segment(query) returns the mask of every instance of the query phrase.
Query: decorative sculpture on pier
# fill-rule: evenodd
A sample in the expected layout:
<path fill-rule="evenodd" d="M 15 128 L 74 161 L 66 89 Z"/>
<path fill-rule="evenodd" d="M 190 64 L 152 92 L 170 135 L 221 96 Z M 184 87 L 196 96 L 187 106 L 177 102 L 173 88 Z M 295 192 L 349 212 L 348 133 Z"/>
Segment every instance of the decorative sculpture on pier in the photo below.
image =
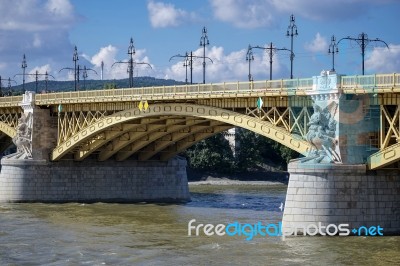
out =
<path fill-rule="evenodd" d="M 319 163 L 330 163 L 341 162 L 340 156 L 335 152 L 336 144 L 337 146 L 336 133 L 336 125 L 335 114 L 338 108 L 338 104 L 335 102 L 331 102 L 328 106 L 323 109 L 321 107 L 314 103 L 313 108 L 314 108 L 314 112 L 310 119 L 309 124 L 308 122 L 309 129 L 306 135 L 306 139 L 314 148 L 307 157 L 301 159 L 302 162 Z"/>
<path fill-rule="evenodd" d="M 31 159 L 32 157 L 32 113 L 28 113 L 26 116 L 23 112 L 21 116 L 18 120 L 17 134 L 16 135 L 13 139 L 14 144 L 17 146 L 17 152 L 6 157 L 16 159 Z"/>

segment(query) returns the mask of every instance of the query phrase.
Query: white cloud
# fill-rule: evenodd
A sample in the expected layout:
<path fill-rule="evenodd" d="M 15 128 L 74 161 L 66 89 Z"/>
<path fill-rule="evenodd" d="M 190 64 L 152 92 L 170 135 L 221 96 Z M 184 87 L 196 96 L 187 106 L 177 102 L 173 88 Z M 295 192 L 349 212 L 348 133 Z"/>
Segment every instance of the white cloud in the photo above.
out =
<path fill-rule="evenodd" d="M 325 52 L 325 54 L 328 50 L 328 43 L 326 38 L 324 37 L 318 32 L 315 36 L 314 40 L 312 42 L 308 43 L 305 44 L 304 48 L 309 51 L 315 53 L 321 52 Z"/>
<path fill-rule="evenodd" d="M 395 71 L 397 74 L 400 70 L 400 45 L 393 44 L 389 44 L 389 49 L 381 47 L 375 47 L 371 53 L 370 53 L 365 62 L 365 67 L 369 72 L 382 73 L 394 73 Z"/>
<path fill-rule="evenodd" d="M 231 23 L 235 26 L 239 28 L 254 28 L 261 27 L 270 26 L 274 25 L 274 11 L 273 7 L 268 0 L 210 0 L 211 5 L 213 9 L 214 16 L 215 18 L 224 22 Z"/>
<path fill-rule="evenodd" d="M 244 49 L 226 54 L 223 47 L 218 47 L 214 46 L 206 50 L 206 56 L 212 59 L 213 63 L 206 59 L 206 83 L 227 82 L 235 82 L 239 80 L 248 80 L 248 67 L 249 63 L 245 60 L 246 58 L 247 49 Z M 253 50 L 254 61 L 251 61 L 251 74 L 254 80 L 264 80 L 269 78 L 269 58 L 265 52 Z M 184 81 L 185 79 L 185 68 L 183 65 L 183 59 L 167 69 L 164 76 L 173 79 Z M 193 64 L 193 83 L 202 83 L 203 79 L 203 75 L 202 58 L 195 58 Z M 279 56 L 275 55 L 273 59 L 273 74 L 275 78 L 280 77 L 288 71 L 280 64 Z M 194 50 L 194 55 L 201 57 L 203 53 L 202 47 L 195 51 Z M 188 81 L 190 84 L 190 70 L 188 66 Z"/>
<path fill-rule="evenodd" d="M 31 69 L 27 74 L 29 74 L 26 78 L 26 79 L 28 82 L 37 80 L 36 79 L 36 70 L 38 74 L 38 80 L 44 80 L 45 78 L 45 74 L 46 72 L 51 75 L 51 70 L 52 70 L 49 64 L 48 64 L 41 66 L 37 66 Z M 49 80 L 53 79 L 51 77 L 51 76 L 48 76 Z"/>
<path fill-rule="evenodd" d="M 112 45 L 108 45 L 108 46 L 100 48 L 99 52 L 91 57 L 89 56 L 85 56 L 90 63 L 93 64 L 95 69 L 100 75 L 101 71 L 101 62 L 105 63 L 104 64 L 104 70 L 103 74 L 105 79 L 124 79 L 129 77 L 127 71 L 129 58 L 125 58 L 121 60 L 117 59 L 118 55 L 118 49 Z M 134 76 L 150 76 L 155 73 L 152 73 L 152 67 L 154 70 L 154 65 L 151 64 L 150 60 L 146 54 L 146 49 L 136 49 L 134 57 L 134 62 L 146 63 L 144 64 L 134 64 Z M 117 62 L 127 62 L 125 63 L 115 63 Z M 147 66 L 148 63 L 151 67 Z"/>
<path fill-rule="evenodd" d="M 181 9 L 175 8 L 174 4 L 170 4 L 159 2 L 149 1 L 147 7 L 149 13 L 149 17 L 151 24 L 154 28 L 158 28 L 173 27 L 180 25 L 184 21 L 194 15 L 190 14 L 186 11 Z"/>
<path fill-rule="evenodd" d="M 13 76 L 16 72 L 21 74 L 20 66 L 23 54 L 26 54 L 28 67 L 26 71 L 32 71 L 32 67 L 41 65 L 52 64 L 53 75 L 58 76 L 57 70 L 65 66 L 65 62 L 70 62 L 72 53 L 72 45 L 69 39 L 69 31 L 80 18 L 76 13 L 72 5 L 69 0 L 1 0 L 0 9 L 0 34 L 1 38 L 0 47 L 0 57 L 5 65 L 5 71 L 1 74 Z M 22 82 L 22 77 L 15 78 L 19 83 Z"/>

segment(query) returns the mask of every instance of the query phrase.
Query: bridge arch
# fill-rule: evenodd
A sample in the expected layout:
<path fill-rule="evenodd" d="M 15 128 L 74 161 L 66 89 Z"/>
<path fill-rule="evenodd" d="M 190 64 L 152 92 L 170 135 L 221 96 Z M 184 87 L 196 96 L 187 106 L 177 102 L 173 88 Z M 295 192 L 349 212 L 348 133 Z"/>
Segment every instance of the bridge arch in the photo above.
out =
<path fill-rule="evenodd" d="M 0 122 L 0 131 L 8 136 L 12 139 L 13 138 L 16 136 L 16 129 L 13 127 L 12 127 L 6 123 L 1 121 Z"/>
<path fill-rule="evenodd" d="M 142 127 L 142 131 L 138 130 L 135 132 L 143 132 L 139 135 L 146 138 L 139 143 L 134 145 L 134 141 L 139 139 L 134 137 L 121 145 L 113 148 L 111 156 L 118 152 L 117 156 L 117 160 L 122 160 L 128 157 L 142 148 L 169 134 L 172 141 L 158 146 L 154 145 L 153 149 L 140 154 L 139 159 L 144 160 L 148 159 L 159 152 L 166 150 L 160 157 L 162 160 L 166 160 L 197 142 L 219 132 L 226 130 L 232 127 L 239 127 L 247 129 L 269 138 L 282 144 L 302 154 L 307 154 L 312 148 L 310 144 L 301 138 L 294 135 L 282 128 L 275 126 L 269 122 L 243 114 L 228 110 L 210 106 L 199 105 L 187 103 L 167 103 L 163 104 L 153 104 L 145 111 L 141 111 L 137 108 L 121 111 L 105 117 L 95 122 L 81 130 L 58 145 L 52 152 L 52 160 L 59 160 L 68 153 L 77 149 L 84 143 L 105 131 L 109 128 L 118 125 L 123 125 L 122 131 L 114 135 L 126 133 L 134 127 L 138 128 Z M 104 138 L 107 140 L 96 140 L 87 146 L 86 152 L 78 151 L 75 155 L 75 159 L 81 160 L 105 144 L 110 139 Z M 147 124 L 133 125 L 128 122 L 140 119 L 152 118 L 155 117 L 160 120 L 165 119 L 170 120 L 158 129 L 156 125 Z M 106 156 L 104 154 L 99 156 L 101 160 L 111 157 L 109 152 Z M 179 120 L 181 123 L 183 118 L 187 121 L 184 126 L 179 126 Z M 132 145 L 128 151 L 121 150 L 131 143 Z M 191 130 L 185 134 L 184 129 L 192 126 Z M 200 126 L 202 122 L 206 122 L 209 124 Z"/>

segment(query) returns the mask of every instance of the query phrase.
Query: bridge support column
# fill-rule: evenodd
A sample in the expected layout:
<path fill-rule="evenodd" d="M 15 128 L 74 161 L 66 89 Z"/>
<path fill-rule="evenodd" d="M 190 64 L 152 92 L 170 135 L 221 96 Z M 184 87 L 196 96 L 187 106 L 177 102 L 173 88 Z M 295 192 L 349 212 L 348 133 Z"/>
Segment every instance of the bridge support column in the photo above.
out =
<path fill-rule="evenodd" d="M 167 162 L 141 162 L 128 160 L 123 162 L 108 161 L 102 162 L 88 159 L 82 162 L 67 161 L 51 162 L 44 160 L 25 160 L 5 159 L 1 160 L 2 167 L 0 175 L 0 202 L 182 202 L 190 200 L 186 171 L 186 160 L 176 158 Z"/>
<path fill-rule="evenodd" d="M 305 228 L 311 224 L 326 226 L 330 224 L 349 224 L 349 230 L 363 226 L 382 226 L 384 234 L 400 234 L 400 170 L 367 171 L 365 165 L 327 164 L 308 164 L 302 163 L 298 160 L 293 160 L 288 167 L 290 175 L 282 224 L 283 229 L 287 232 L 295 231 L 302 234 Z"/>

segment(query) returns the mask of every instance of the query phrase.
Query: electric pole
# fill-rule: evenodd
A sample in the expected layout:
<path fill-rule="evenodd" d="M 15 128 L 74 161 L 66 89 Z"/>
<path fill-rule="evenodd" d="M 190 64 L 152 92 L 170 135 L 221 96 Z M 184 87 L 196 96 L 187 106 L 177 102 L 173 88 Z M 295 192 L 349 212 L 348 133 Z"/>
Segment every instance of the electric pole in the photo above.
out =
<path fill-rule="evenodd" d="M 206 58 L 205 53 L 205 49 L 206 45 L 209 45 L 209 39 L 208 41 L 207 31 L 206 27 L 203 27 L 202 31 L 202 35 L 200 39 L 200 46 L 203 46 L 203 84 L 205 84 L 205 72 L 206 64 L 205 60 Z"/>
<path fill-rule="evenodd" d="M 273 43 L 271 42 L 270 41 L 269 47 L 264 47 L 258 46 L 252 47 L 254 48 L 266 50 L 269 56 L 270 70 L 270 78 L 268 79 L 272 80 L 272 71 L 273 55 L 278 51 L 284 51 L 282 50 L 290 51 L 289 49 L 285 48 L 279 48 L 273 47 Z"/>
<path fill-rule="evenodd" d="M 337 53 L 339 52 L 337 42 L 336 44 L 336 39 L 334 35 L 331 38 L 331 44 L 329 45 L 328 54 L 332 54 L 332 72 L 335 72 L 335 53 Z"/>
<path fill-rule="evenodd" d="M 252 80 L 251 69 L 251 63 L 252 59 L 254 62 L 254 58 L 252 48 L 250 44 L 249 44 L 246 56 L 246 62 L 247 60 L 249 64 L 248 69 L 249 72 L 248 77 L 250 83 L 253 79 Z"/>
<path fill-rule="evenodd" d="M 77 74 L 77 62 L 79 59 L 77 49 L 77 48 L 75 45 L 73 57 L 74 65 L 74 88 L 76 92 L 77 90 L 77 79 L 79 76 L 79 74 Z"/>
<path fill-rule="evenodd" d="M 286 36 L 289 37 L 290 35 L 291 39 L 291 53 L 290 57 L 291 63 L 291 71 L 290 78 L 293 79 L 293 61 L 295 56 L 293 50 L 293 37 L 297 36 L 298 34 L 297 27 L 295 24 L 295 18 L 293 14 L 290 17 L 290 23 L 288 27 Z"/>
<path fill-rule="evenodd" d="M 362 58 L 362 75 L 364 75 L 365 71 L 364 64 L 365 54 L 365 50 L 369 43 L 374 42 L 379 42 L 385 44 L 385 45 L 389 50 L 389 48 L 388 44 L 384 41 L 379 39 L 380 38 L 373 39 L 369 39 L 367 34 L 363 32 L 360 34 L 359 34 L 358 38 L 348 36 L 339 40 L 338 45 L 342 40 L 346 40 L 355 41 L 360 45 Z"/>
<path fill-rule="evenodd" d="M 22 66 L 23 72 L 23 93 L 25 93 L 25 71 L 27 67 L 26 57 L 24 53 L 23 57 L 22 64 L 21 68 Z"/>

